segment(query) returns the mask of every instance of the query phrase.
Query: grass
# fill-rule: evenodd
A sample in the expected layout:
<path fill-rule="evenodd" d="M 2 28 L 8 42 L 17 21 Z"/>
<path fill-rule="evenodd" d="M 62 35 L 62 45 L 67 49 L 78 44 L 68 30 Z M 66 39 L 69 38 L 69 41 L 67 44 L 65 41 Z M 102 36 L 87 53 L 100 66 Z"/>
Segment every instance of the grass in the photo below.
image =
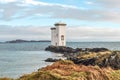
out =
<path fill-rule="evenodd" d="M 91 58 L 98 57 L 100 58 L 105 56 L 106 54 L 106 56 L 112 54 L 112 52 L 110 51 L 107 51 L 103 52 L 97 52 L 99 53 L 92 52 L 86 53 L 88 54 L 82 53 L 76 57 L 83 59 L 87 59 Z"/>
<path fill-rule="evenodd" d="M 0 80 L 12 80 L 14 79 L 6 78 L 0 78 Z"/>
<path fill-rule="evenodd" d="M 108 67 L 109 68 L 101 68 L 97 66 L 91 66 L 77 65 L 70 61 L 65 60 L 64 62 L 63 60 L 61 61 L 55 62 L 55 63 L 51 65 L 41 69 L 37 72 L 35 72 L 31 74 L 25 75 L 21 77 L 18 79 L 16 80 L 120 80 L 120 70 L 114 70 Z"/>

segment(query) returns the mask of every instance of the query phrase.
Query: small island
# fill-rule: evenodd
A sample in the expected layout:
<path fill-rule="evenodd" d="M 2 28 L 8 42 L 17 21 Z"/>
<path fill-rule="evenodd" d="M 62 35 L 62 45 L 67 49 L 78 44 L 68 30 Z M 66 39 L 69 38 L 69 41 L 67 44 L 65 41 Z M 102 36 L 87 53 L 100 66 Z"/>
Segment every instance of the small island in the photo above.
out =
<path fill-rule="evenodd" d="M 18 43 L 31 42 L 50 42 L 50 40 L 27 40 L 18 39 L 14 40 L 4 42 L 6 43 Z"/>

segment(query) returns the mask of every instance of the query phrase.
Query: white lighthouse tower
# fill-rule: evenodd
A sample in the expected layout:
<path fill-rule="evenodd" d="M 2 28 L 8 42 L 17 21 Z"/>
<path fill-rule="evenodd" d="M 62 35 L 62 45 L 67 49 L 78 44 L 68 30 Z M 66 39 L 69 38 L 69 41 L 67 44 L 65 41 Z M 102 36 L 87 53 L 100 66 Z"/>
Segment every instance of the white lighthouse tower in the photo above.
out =
<path fill-rule="evenodd" d="M 54 26 L 56 27 L 51 28 L 51 45 L 56 46 L 66 46 L 66 33 L 65 28 L 66 30 L 66 24 L 61 22 L 57 23 L 55 23 Z"/>

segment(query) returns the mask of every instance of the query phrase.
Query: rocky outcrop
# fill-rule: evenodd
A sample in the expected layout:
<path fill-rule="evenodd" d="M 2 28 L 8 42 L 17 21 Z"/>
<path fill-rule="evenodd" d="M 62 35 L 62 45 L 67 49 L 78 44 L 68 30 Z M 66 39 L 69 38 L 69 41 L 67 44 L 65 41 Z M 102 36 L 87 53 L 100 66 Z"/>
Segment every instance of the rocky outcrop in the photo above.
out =
<path fill-rule="evenodd" d="M 57 46 L 49 46 L 44 50 L 54 52 L 64 53 L 62 54 L 67 53 L 72 53 L 85 52 L 99 52 L 110 51 L 108 49 L 104 48 L 76 48 L 76 49 L 69 47 L 59 46 L 55 47 Z"/>
<path fill-rule="evenodd" d="M 44 50 L 48 51 L 61 53 L 74 53 L 75 51 L 73 48 L 61 46 L 55 47 L 57 46 L 49 46 Z"/>
<path fill-rule="evenodd" d="M 76 64 L 82 64 L 87 66 L 89 65 L 93 65 L 93 66 L 97 65 L 101 67 L 108 67 L 108 66 L 114 69 L 120 69 L 120 52 L 118 51 L 111 51 L 105 48 L 83 48 L 85 49 L 81 48 L 78 48 L 74 49 L 70 47 L 64 47 L 62 46 L 58 47 L 52 46 L 50 46 L 46 48 L 46 51 L 50 51 L 58 53 L 60 53 L 64 54 L 65 57 L 67 57 L 67 60 L 71 60 L 72 61 Z"/>
<path fill-rule="evenodd" d="M 89 56 L 90 55 L 93 53 L 89 54 L 86 54 L 88 55 L 84 54 L 80 56 L 78 57 L 80 58 L 76 57 L 70 57 L 66 59 L 71 60 L 76 64 L 82 64 L 88 66 L 89 65 L 93 65 L 93 66 L 97 65 L 101 67 L 110 67 L 114 69 L 120 69 L 120 52 L 115 51 L 111 52 L 111 54 L 106 54 L 108 53 L 104 54 L 101 54 L 97 56 L 98 55 L 95 56 L 91 55 L 94 57 Z M 88 56 L 89 57 L 84 58 L 82 57 L 84 56 Z M 92 54 L 97 54 L 98 53 L 94 53 Z"/>

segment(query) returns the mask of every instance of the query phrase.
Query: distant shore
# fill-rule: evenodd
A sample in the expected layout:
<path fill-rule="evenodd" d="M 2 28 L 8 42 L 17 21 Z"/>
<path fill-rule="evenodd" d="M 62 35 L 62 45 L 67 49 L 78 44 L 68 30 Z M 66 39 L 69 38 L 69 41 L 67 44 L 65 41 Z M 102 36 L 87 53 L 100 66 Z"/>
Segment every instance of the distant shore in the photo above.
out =
<path fill-rule="evenodd" d="M 9 41 L 1 42 L 0 43 L 18 43 L 31 42 L 52 42 L 49 40 L 27 40 L 18 39 Z"/>

